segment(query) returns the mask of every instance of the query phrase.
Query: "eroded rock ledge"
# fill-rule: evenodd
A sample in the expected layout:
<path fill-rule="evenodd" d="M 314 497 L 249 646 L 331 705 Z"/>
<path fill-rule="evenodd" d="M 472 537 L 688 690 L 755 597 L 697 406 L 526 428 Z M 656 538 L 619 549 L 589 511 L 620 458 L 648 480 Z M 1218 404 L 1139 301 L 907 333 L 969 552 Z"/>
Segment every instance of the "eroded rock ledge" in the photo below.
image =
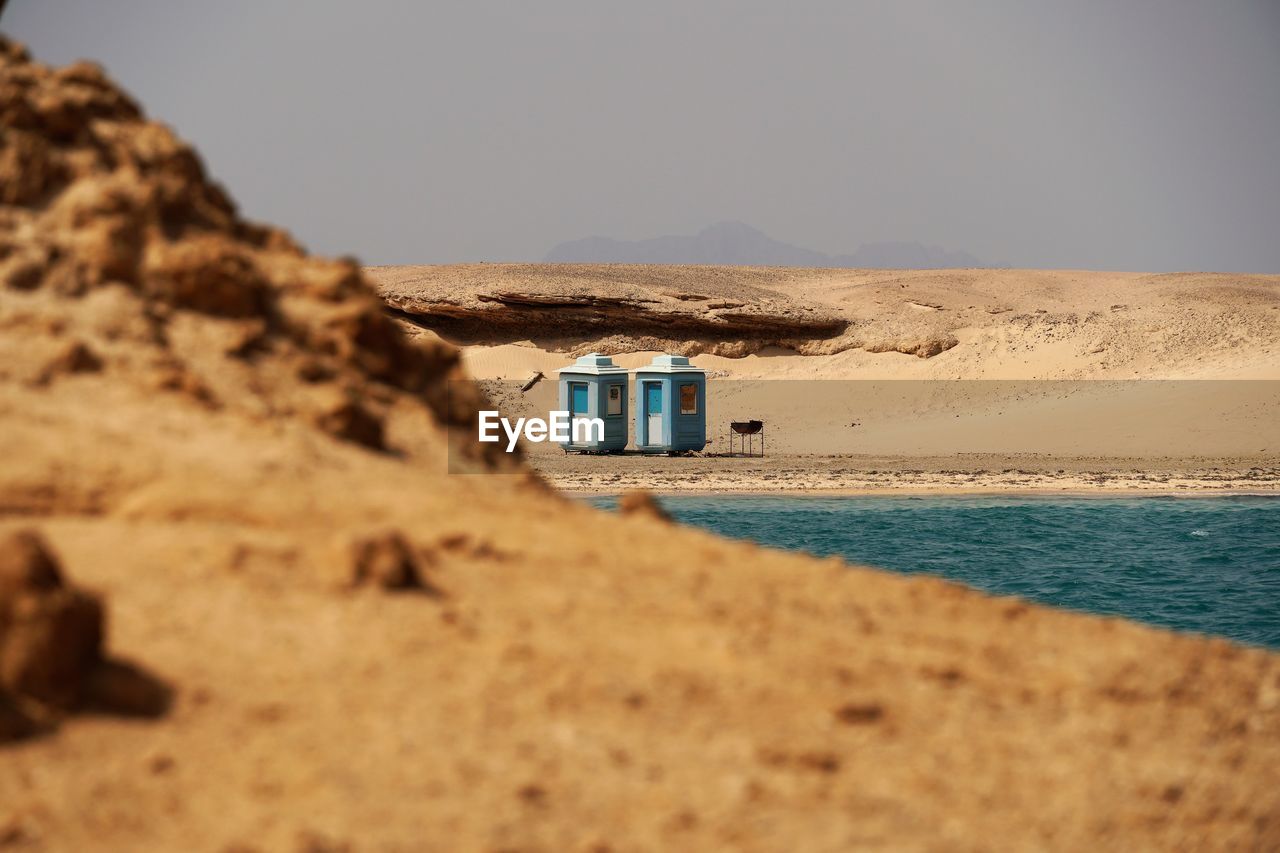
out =
<path fill-rule="evenodd" d="M 846 336 L 851 322 L 829 309 L 768 290 L 752 279 L 773 280 L 777 271 L 704 267 L 685 268 L 630 265 L 501 265 L 479 264 L 444 267 L 376 267 L 367 271 L 395 316 L 461 343 L 499 343 L 529 339 L 555 350 L 621 352 L 639 349 L 662 349 L 689 354 L 708 352 L 729 356 L 743 356 L 767 346 L 782 346 L 806 352 L 837 351 L 860 345 Z"/>

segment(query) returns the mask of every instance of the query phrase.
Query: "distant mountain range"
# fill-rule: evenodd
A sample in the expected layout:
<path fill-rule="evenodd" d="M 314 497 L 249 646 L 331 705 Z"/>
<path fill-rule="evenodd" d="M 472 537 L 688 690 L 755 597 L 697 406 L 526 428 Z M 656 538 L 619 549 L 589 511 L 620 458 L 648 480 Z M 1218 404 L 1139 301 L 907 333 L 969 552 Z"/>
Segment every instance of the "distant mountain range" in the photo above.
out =
<path fill-rule="evenodd" d="M 581 263 L 706 264 L 719 265 L 818 267 L 823 268 L 892 268 L 913 269 L 970 268 L 987 266 L 970 254 L 912 242 L 885 242 L 864 244 L 850 255 L 832 255 L 791 245 L 772 238 L 755 228 L 740 222 L 722 222 L 710 226 L 693 235 L 675 235 L 632 241 L 601 237 L 590 237 L 558 244 L 545 257 L 544 262 Z"/>

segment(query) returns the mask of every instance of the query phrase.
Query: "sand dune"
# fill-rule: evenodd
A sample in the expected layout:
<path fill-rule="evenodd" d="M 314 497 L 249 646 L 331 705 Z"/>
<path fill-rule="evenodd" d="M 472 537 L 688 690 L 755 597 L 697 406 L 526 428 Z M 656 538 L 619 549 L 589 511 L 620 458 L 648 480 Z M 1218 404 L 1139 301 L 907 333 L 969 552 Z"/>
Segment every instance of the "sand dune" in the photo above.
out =
<path fill-rule="evenodd" d="M 94 66 L 47 69 L 0 39 L 0 542 L 0 737 L 0 776 L 0 845 L 47 850 L 762 850 L 1275 847 L 1280 837 L 1280 657 L 1261 650 L 998 599 L 935 580 L 903 577 L 752 547 L 666 524 L 650 513 L 608 516 L 562 498 L 523 467 L 458 437 L 482 399 L 448 344 L 404 338 L 353 264 L 306 257 L 282 232 L 244 222 L 186 145 L 152 122 Z M 172 693 L 159 718 L 92 704 L 108 656 L 133 661 Z M 98 637 L 63 619 L 82 584 L 100 594 L 108 633 Z"/>

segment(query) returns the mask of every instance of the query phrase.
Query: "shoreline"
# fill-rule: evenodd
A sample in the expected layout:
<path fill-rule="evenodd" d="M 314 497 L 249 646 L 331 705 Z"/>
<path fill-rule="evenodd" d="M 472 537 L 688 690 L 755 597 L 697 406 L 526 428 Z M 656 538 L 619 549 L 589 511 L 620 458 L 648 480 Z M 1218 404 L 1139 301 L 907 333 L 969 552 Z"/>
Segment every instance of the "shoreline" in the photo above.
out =
<path fill-rule="evenodd" d="M 1005 455 L 939 456 L 835 456 L 781 455 L 765 458 L 576 456 L 532 454 L 526 460 L 553 487 L 567 494 L 606 495 L 641 489 L 660 495 L 769 495 L 860 496 L 1019 495 L 1125 497 L 1150 496 L 1280 496 L 1280 467 L 1273 457 L 1089 457 Z"/>
<path fill-rule="evenodd" d="M 1175 490 L 1120 487 L 1076 488 L 996 487 L 922 487 L 848 488 L 723 489 L 664 489 L 642 486 L 620 489 L 616 488 L 567 486 L 552 482 L 554 488 L 571 497 L 616 497 L 628 491 L 641 489 L 659 497 L 761 497 L 772 496 L 792 498 L 866 497 L 1018 497 L 1129 498 L 1141 497 L 1160 498 L 1196 498 L 1241 497 L 1280 498 L 1280 488 L 1258 489 L 1217 488 L 1207 485 Z"/>

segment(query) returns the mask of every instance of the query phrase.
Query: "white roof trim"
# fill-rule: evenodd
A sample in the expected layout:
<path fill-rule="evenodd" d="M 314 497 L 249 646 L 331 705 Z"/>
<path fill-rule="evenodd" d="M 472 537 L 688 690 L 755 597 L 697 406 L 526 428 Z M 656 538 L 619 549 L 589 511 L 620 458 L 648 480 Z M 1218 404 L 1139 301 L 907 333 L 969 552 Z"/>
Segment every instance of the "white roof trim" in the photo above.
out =
<path fill-rule="evenodd" d="M 556 370 L 556 376 L 581 375 L 626 375 L 629 371 L 621 366 L 604 367 L 576 366 L 570 366 Z"/>
<path fill-rule="evenodd" d="M 624 375 L 628 373 L 626 369 L 613 363 L 610 357 L 593 352 L 578 358 L 574 364 L 556 371 L 557 376 L 566 375 Z"/>
<path fill-rule="evenodd" d="M 655 356 L 651 363 L 642 367 L 636 368 L 630 371 L 637 374 L 644 373 L 670 374 L 679 373 L 693 373 L 706 374 L 703 369 L 692 364 L 687 357 L 675 355 L 665 354 Z"/>

